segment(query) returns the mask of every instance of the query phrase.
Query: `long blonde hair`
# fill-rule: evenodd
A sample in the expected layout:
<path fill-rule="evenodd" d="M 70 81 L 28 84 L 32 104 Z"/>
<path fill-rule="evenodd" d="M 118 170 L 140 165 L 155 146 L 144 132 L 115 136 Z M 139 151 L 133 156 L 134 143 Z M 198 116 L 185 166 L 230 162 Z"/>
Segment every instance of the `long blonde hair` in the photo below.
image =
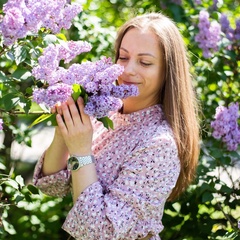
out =
<path fill-rule="evenodd" d="M 192 82 L 192 77 L 190 73 L 190 66 L 185 45 L 182 37 L 176 25 L 172 20 L 160 13 L 150 13 L 136 17 L 128 21 L 122 26 L 118 32 L 115 44 L 116 61 L 119 56 L 119 49 L 123 38 L 127 31 L 133 28 L 144 29 L 148 29 L 154 32 L 159 39 L 159 49 L 164 52 L 165 74 L 164 83 L 160 93 L 159 103 L 162 104 L 165 116 L 173 131 L 178 149 L 178 153 L 181 165 L 181 169 L 179 177 L 175 187 L 172 192 L 168 200 L 174 200 L 185 190 L 192 181 L 195 175 L 199 154 L 199 135 L 198 108 L 196 98 Z"/>

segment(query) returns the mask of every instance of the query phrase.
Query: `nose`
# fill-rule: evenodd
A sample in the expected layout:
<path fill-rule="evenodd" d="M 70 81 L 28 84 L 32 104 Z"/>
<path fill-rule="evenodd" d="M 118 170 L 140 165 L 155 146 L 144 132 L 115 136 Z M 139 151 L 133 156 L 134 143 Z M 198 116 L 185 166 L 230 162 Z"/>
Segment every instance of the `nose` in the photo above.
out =
<path fill-rule="evenodd" d="M 136 73 L 136 66 L 134 62 L 135 61 L 131 61 L 129 60 L 128 62 L 124 64 L 124 73 L 130 75 L 135 75 Z"/>

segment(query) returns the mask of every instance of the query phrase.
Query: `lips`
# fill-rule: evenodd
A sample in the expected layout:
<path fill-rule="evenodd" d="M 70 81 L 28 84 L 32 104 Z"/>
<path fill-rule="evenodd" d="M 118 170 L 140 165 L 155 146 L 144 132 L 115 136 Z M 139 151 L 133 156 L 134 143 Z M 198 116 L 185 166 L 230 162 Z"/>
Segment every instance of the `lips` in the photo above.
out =
<path fill-rule="evenodd" d="M 139 83 L 127 81 L 123 81 L 122 84 L 129 85 L 138 85 Z"/>

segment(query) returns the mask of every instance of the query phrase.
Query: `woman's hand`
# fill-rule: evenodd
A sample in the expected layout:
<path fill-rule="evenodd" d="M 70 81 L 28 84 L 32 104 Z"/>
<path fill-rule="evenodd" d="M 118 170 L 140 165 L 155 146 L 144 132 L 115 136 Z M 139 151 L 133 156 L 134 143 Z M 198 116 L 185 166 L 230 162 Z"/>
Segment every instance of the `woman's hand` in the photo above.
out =
<path fill-rule="evenodd" d="M 83 100 L 80 96 L 77 101 L 78 109 L 76 104 L 72 98 L 69 98 L 67 102 L 63 103 L 59 106 L 57 106 L 57 121 L 59 128 L 61 134 L 65 142 L 70 154 L 79 155 L 89 155 L 93 152 L 91 150 L 92 144 L 92 140 L 93 130 L 90 118 L 87 114 L 84 113 L 84 105 Z"/>

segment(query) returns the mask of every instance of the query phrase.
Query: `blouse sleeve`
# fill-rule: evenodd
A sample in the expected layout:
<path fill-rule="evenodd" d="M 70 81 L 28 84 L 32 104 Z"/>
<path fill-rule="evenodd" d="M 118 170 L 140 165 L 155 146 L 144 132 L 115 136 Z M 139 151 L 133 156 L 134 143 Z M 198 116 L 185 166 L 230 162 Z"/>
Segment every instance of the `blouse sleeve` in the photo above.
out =
<path fill-rule="evenodd" d="M 33 176 L 33 184 L 35 185 L 44 193 L 51 196 L 62 197 L 66 195 L 70 190 L 70 174 L 68 170 L 62 170 L 57 173 L 45 176 L 42 175 L 42 169 L 45 153 L 44 153 L 40 159 L 38 161 L 35 167 L 34 173 Z"/>
<path fill-rule="evenodd" d="M 133 153 L 125 160 L 118 177 L 105 193 L 99 181 L 95 182 L 83 191 L 70 211 L 62 228 L 76 239 L 91 239 L 108 240 L 123 239 L 125 240 L 142 238 L 150 234 L 157 236 L 163 227 L 161 221 L 165 202 L 176 183 L 179 174 L 180 168 L 176 145 L 173 138 L 162 137 L 156 138 L 149 144 L 143 148 L 135 149 Z"/>

